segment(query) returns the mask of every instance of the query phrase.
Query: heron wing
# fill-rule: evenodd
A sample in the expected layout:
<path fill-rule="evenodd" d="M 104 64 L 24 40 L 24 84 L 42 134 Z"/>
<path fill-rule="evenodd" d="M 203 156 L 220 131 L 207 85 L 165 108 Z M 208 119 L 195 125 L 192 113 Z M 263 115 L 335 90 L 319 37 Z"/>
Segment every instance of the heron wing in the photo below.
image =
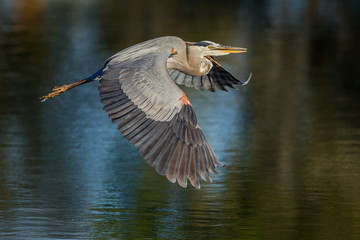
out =
<path fill-rule="evenodd" d="M 245 79 L 241 81 L 237 79 L 231 74 L 227 71 L 212 57 L 208 56 L 207 58 L 213 63 L 213 67 L 211 69 L 208 74 L 201 76 L 192 76 L 174 69 L 169 69 L 169 73 L 171 77 L 176 83 L 180 85 L 184 85 L 188 87 L 193 87 L 198 90 L 202 90 L 206 89 L 213 92 L 215 91 L 215 87 L 222 90 L 227 91 L 226 87 L 234 88 L 234 85 L 244 85 L 248 83 L 251 78 L 252 74 L 248 75 Z"/>
<path fill-rule="evenodd" d="M 131 60 L 123 60 L 115 58 L 109 60 L 101 76 L 99 87 L 101 101 L 104 105 L 104 109 L 113 122 L 118 124 L 118 129 L 137 149 L 147 161 L 161 175 L 166 175 L 169 181 L 173 182 L 177 181 L 183 187 L 187 187 L 187 178 L 195 188 L 200 188 L 199 177 L 210 183 L 209 172 L 216 173 L 215 167 L 220 166 L 220 163 L 197 123 L 197 119 L 192 107 L 185 94 L 174 82 L 170 77 L 166 69 L 166 60 L 170 55 L 171 49 L 166 49 L 161 53 L 150 53 L 140 58 Z"/>

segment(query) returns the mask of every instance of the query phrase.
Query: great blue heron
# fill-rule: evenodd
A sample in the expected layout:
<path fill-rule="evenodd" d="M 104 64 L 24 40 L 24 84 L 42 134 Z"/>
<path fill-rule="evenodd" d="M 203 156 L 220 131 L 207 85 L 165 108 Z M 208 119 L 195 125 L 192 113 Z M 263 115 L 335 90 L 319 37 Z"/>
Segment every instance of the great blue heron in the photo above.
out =
<path fill-rule="evenodd" d="M 219 56 L 234 53 L 247 52 L 245 48 L 225 46 L 210 41 L 192 42 L 185 42 L 180 38 L 167 36 L 145 41 L 121 51 L 106 60 L 104 66 L 91 76 L 81 81 L 53 88 L 51 93 L 42 97 L 42 101 L 60 94 L 72 88 L 88 82 L 97 81 L 101 82 L 98 87 L 103 108 L 121 132 L 137 149 L 152 167 L 161 175 L 165 175 L 171 183 L 177 181 L 180 186 L 187 187 L 187 178 L 195 188 L 200 189 L 199 176 L 206 182 L 212 182 L 209 173 L 217 173 L 215 168 L 221 165 L 197 123 L 197 119 L 190 102 L 185 94 L 176 84 L 181 84 L 201 90 L 206 89 L 215 92 L 215 87 L 226 91 L 225 87 L 233 87 L 233 85 L 244 85 L 250 80 L 251 74 L 243 81 L 239 81 L 223 68 L 212 56 Z"/>

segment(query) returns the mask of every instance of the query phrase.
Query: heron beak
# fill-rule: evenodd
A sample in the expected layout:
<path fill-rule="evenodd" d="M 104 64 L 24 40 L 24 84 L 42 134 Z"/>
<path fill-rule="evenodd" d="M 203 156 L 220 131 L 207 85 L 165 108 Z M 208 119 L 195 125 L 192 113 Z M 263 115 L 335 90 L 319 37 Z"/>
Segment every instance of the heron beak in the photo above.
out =
<path fill-rule="evenodd" d="M 212 50 L 217 51 L 223 52 L 226 53 L 242 53 L 247 52 L 247 48 L 234 47 L 230 46 L 225 46 L 221 45 L 217 47 L 213 47 Z"/>

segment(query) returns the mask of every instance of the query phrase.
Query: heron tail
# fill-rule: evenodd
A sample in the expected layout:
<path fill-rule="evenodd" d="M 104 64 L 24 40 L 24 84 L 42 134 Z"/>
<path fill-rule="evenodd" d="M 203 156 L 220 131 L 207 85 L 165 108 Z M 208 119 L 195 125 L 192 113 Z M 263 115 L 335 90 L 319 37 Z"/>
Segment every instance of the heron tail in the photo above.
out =
<path fill-rule="evenodd" d="M 105 67 L 105 66 L 99 69 L 99 70 L 89 77 L 80 81 L 75 82 L 73 83 L 60 86 L 53 87 L 50 93 L 44 96 L 40 97 L 41 102 L 43 102 L 50 98 L 52 98 L 61 94 L 73 88 L 86 83 L 96 80 L 101 74 Z"/>

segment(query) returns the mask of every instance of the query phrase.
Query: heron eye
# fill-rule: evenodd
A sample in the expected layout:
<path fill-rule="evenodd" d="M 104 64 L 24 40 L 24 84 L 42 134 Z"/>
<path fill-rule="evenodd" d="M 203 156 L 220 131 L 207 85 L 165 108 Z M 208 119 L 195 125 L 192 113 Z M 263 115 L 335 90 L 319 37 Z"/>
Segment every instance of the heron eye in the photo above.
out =
<path fill-rule="evenodd" d="M 210 45 L 208 47 L 208 49 L 212 50 L 210 49 L 214 48 Z"/>

